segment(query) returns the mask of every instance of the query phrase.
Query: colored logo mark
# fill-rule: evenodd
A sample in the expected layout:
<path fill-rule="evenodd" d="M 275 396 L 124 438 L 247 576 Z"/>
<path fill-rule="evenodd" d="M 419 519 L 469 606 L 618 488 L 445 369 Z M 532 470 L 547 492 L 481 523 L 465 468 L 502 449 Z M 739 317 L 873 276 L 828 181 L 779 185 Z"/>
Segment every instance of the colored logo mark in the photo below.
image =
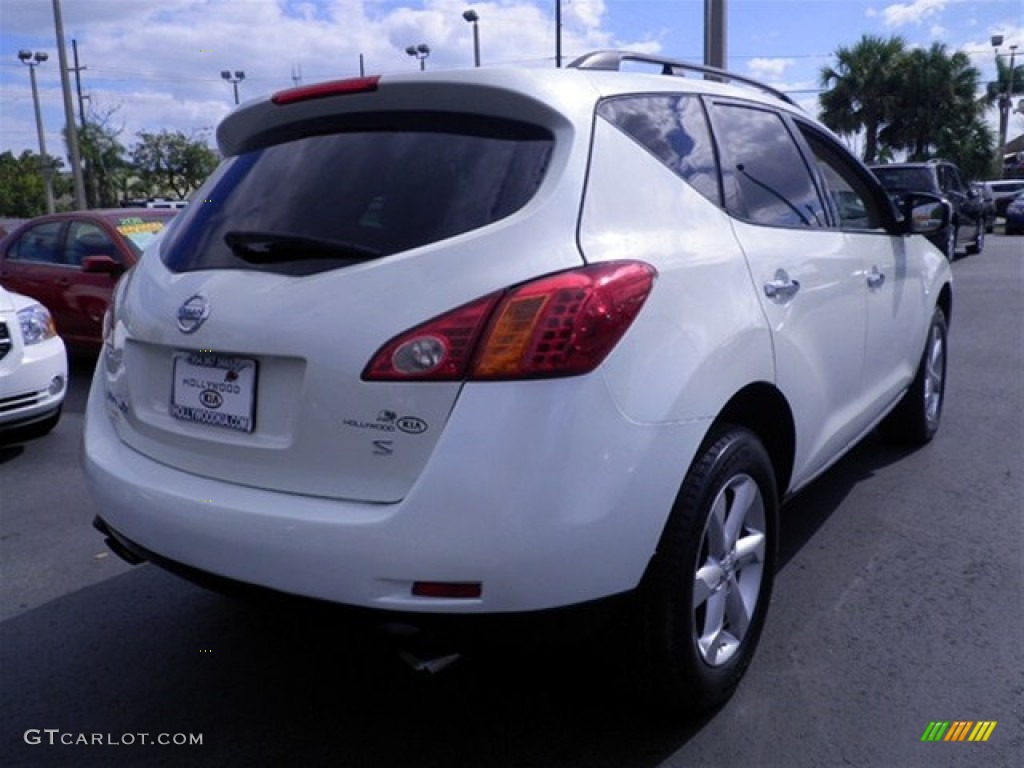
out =
<path fill-rule="evenodd" d="M 954 741 L 961 742 L 966 741 L 979 742 L 988 741 L 998 721 L 931 721 L 921 737 L 921 742 Z"/>

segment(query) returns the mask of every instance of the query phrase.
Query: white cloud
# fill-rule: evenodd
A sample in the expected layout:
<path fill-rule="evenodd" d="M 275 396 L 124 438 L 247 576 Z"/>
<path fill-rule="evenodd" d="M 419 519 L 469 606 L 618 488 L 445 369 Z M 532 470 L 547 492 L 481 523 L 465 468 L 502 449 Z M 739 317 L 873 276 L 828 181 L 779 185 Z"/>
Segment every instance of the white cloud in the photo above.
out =
<path fill-rule="evenodd" d="M 748 68 L 753 76 L 759 79 L 769 81 L 776 81 L 782 78 L 786 70 L 795 63 L 793 59 L 781 58 L 754 58 L 748 64 Z"/>
<path fill-rule="evenodd" d="M 881 15 L 886 26 L 890 28 L 896 28 L 912 24 L 920 24 L 940 14 L 944 11 L 950 0 L 913 0 L 913 2 L 889 5 L 882 10 Z"/>

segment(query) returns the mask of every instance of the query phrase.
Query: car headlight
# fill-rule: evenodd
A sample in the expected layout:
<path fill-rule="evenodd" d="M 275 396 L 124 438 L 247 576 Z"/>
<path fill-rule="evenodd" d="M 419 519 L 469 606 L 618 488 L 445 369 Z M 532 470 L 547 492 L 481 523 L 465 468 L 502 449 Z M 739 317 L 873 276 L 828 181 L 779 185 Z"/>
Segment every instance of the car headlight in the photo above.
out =
<path fill-rule="evenodd" d="M 36 304 L 18 311 L 18 317 L 25 346 L 37 344 L 57 336 L 57 331 L 51 315 L 47 309 L 41 305 Z"/>

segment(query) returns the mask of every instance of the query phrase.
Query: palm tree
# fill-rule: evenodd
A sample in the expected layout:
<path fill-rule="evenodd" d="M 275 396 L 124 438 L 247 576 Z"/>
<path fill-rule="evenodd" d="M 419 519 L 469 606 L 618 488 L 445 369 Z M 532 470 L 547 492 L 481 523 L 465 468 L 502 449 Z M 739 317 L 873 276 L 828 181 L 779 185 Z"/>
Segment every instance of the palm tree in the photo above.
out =
<path fill-rule="evenodd" d="M 906 54 L 899 66 L 899 86 L 896 91 L 891 122 L 882 132 L 881 140 L 889 146 L 907 149 L 910 160 L 924 160 L 936 155 L 942 135 L 970 135 L 972 123 L 981 115 L 975 98 L 980 78 L 980 72 L 971 65 L 970 58 L 963 52 L 948 54 L 945 45 L 935 42 L 930 49 L 916 49 Z M 946 153 L 945 158 L 955 160 Z M 945 149 L 951 148 L 947 141 Z"/>
<path fill-rule="evenodd" d="M 1000 57 L 996 58 L 997 74 L 997 80 L 986 84 L 986 91 L 983 101 L 986 106 L 990 107 L 998 103 L 1001 97 L 1005 95 L 1009 84 L 1011 96 L 1024 93 L 1024 56 L 1022 56 L 1022 63 L 1014 66 L 1011 74 L 1010 65 Z"/>
<path fill-rule="evenodd" d="M 904 57 L 905 41 L 896 35 L 887 39 L 866 34 L 853 48 L 840 47 L 836 53 L 836 68 L 828 66 L 821 69 L 820 82 L 825 91 L 818 97 L 822 110 L 820 115 L 822 122 L 837 133 L 848 135 L 864 130 L 865 140 L 863 159 L 868 163 L 875 162 L 879 146 L 879 134 L 892 118 L 893 100 L 898 88 L 899 64 Z"/>
<path fill-rule="evenodd" d="M 1024 93 L 1024 63 L 1011 67 L 1001 56 L 996 56 L 997 77 L 996 81 L 987 83 L 985 94 L 982 98 L 982 103 L 987 109 L 998 104 L 1000 108 L 1000 137 L 1005 139 L 1014 95 Z M 1001 173 L 1002 158 L 999 158 L 999 166 L 996 173 Z M 1008 89 L 1010 98 L 1006 100 Z"/>

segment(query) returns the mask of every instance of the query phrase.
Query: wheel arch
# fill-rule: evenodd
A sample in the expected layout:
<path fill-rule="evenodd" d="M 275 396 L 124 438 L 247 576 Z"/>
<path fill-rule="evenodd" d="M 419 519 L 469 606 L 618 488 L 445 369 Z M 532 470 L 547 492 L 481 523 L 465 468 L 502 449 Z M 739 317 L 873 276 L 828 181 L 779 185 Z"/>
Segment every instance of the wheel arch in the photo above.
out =
<path fill-rule="evenodd" d="M 766 382 L 757 382 L 748 385 L 735 394 L 725 405 L 715 419 L 712 427 L 725 423 L 747 428 L 755 434 L 764 446 L 771 460 L 780 501 L 785 497 L 792 475 L 796 444 L 795 424 L 791 409 L 782 393 L 774 386 Z"/>
<path fill-rule="evenodd" d="M 947 322 L 947 326 L 951 324 L 951 318 L 953 298 L 951 285 L 947 282 L 942 286 L 936 303 L 943 311 Z"/>

